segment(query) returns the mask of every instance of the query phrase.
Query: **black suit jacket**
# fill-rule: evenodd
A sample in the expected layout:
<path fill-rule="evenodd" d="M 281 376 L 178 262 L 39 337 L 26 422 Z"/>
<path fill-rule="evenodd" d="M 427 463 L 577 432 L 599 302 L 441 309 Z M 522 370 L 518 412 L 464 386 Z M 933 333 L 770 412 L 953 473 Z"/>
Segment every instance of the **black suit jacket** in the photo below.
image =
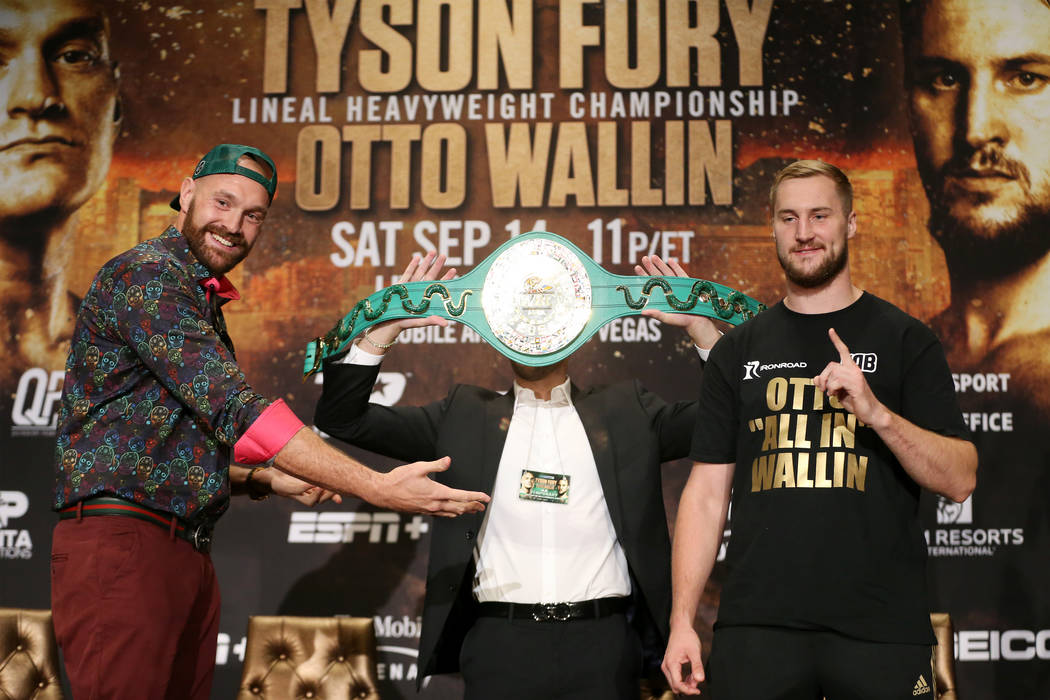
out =
<path fill-rule="evenodd" d="M 614 528 L 627 560 L 632 580 L 632 619 L 647 650 L 651 649 L 654 659 L 661 659 L 667 639 L 670 609 L 670 546 L 661 484 L 660 463 L 687 456 L 696 413 L 696 402 L 668 404 L 635 381 L 582 390 L 572 386 L 572 401 L 586 431 Z M 453 488 L 492 492 L 513 408 L 513 392 L 502 394 L 474 386 L 456 385 L 443 400 L 422 406 L 386 407 L 367 402 L 380 367 L 325 362 L 323 393 L 316 409 L 315 424 L 326 433 L 369 451 L 406 461 L 432 460 L 451 455 L 451 468 L 437 475 L 437 480 Z M 471 588 L 475 570 L 473 552 L 484 513 L 433 519 L 420 648 L 419 676 L 458 671 L 461 641 L 475 619 Z"/>

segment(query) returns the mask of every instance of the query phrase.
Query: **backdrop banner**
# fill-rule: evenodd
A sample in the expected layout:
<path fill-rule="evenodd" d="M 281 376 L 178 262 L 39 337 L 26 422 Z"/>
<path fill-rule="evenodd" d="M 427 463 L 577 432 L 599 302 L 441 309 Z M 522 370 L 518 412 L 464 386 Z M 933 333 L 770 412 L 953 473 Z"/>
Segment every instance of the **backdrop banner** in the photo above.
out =
<path fill-rule="evenodd" d="M 772 237 L 767 193 L 775 171 L 797 158 L 820 158 L 841 166 L 854 182 L 858 229 L 849 254 L 855 283 L 929 323 L 945 343 L 964 414 L 980 450 L 979 486 L 962 505 L 926 495 L 921 512 L 929 549 L 932 606 L 951 613 L 955 622 L 958 686 L 967 698 L 1045 698 L 1050 681 L 1050 338 L 1041 302 L 1050 298 L 1050 141 L 1044 137 L 1050 118 L 1050 7 L 1042 0 L 951 0 L 969 10 L 941 10 L 950 0 L 842 2 L 795 0 L 356 0 L 182 0 L 177 4 L 106 0 L 88 34 L 56 48 L 57 29 L 18 19 L 31 11 L 58 25 L 78 1 L 48 0 L 18 11 L 0 0 L 0 31 L 29 54 L 0 46 L 0 79 L 8 106 L 0 116 L 0 245 L 4 249 L 0 318 L 9 346 L 0 374 L 0 606 L 48 608 L 55 423 L 74 311 L 97 269 L 110 257 L 160 232 L 174 219 L 169 203 L 198 159 L 216 142 L 245 143 L 265 150 L 278 164 L 279 185 L 259 243 L 231 278 L 243 298 L 224 307 L 239 363 L 258 392 L 284 400 L 308 423 L 321 390 L 319 374 L 302 379 L 306 345 L 331 330 L 358 301 L 394 283 L 413 254 L 438 251 L 464 276 L 510 239 L 531 230 L 557 233 L 613 275 L 631 275 L 644 254 L 678 259 L 692 277 L 719 283 L 770 306 L 784 295 Z M 384 698 L 414 698 L 430 518 L 382 511 L 352 499 L 311 509 L 277 497 L 259 503 L 238 497 L 216 528 L 212 553 L 224 595 L 213 698 L 233 697 L 240 677 L 249 614 L 350 615 L 374 618 L 378 640 L 380 689 Z M 371 400 L 390 405 L 438 401 L 455 382 L 507 390 L 512 379 L 507 361 L 466 324 L 406 331 L 382 368 Z M 583 386 L 637 377 L 668 401 L 696 397 L 702 369 L 684 333 L 633 313 L 601 326 L 570 360 L 572 380 Z M 83 158 L 29 171 L 13 147 L 33 79 L 58 87 Z M 725 567 L 718 563 L 703 599 L 699 628 L 708 647 Z M 690 465 L 684 460 L 663 467 L 670 528 Z M 461 680 L 447 675 L 424 681 L 422 698 L 459 698 Z M 387 470 L 395 462 L 337 443 L 365 463 Z M 987 185 L 960 194 L 959 176 L 980 171 Z M 22 65 L 34 47 L 45 63 Z M 1041 51 L 1026 49 L 1029 33 L 1043 43 Z"/>

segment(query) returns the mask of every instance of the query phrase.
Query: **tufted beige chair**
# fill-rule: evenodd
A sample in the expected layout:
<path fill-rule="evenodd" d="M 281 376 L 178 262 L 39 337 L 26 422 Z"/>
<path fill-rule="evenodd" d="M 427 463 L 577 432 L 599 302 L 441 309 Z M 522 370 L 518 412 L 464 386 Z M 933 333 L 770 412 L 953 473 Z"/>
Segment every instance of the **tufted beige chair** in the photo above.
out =
<path fill-rule="evenodd" d="M 238 700 L 322 700 L 326 699 L 379 700 L 376 671 L 376 641 L 372 618 L 330 617 L 252 616 L 249 622 L 246 652 L 239 691 Z"/>
<path fill-rule="evenodd" d="M 0 697 L 13 700 L 54 700 L 63 698 L 59 676 L 58 652 L 49 610 L 35 610 L 0 608 Z"/>

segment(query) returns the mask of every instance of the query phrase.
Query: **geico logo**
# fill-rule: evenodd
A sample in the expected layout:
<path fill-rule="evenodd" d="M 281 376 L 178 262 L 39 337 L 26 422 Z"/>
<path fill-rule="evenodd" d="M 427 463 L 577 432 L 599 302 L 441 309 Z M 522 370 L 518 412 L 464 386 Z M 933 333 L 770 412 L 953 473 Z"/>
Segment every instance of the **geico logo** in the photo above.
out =
<path fill-rule="evenodd" d="M 9 520 L 19 518 L 26 514 L 29 502 L 26 494 L 20 491 L 11 491 L 5 490 L 0 492 L 0 527 L 7 528 Z"/>
<path fill-rule="evenodd" d="M 57 419 L 57 413 L 54 409 L 60 400 L 64 374 L 61 370 L 48 372 L 42 368 L 31 368 L 23 373 L 19 381 L 12 410 L 12 421 L 17 426 L 49 426 Z"/>
<path fill-rule="evenodd" d="M 1050 660 L 1050 630 L 962 630 L 956 633 L 956 656 L 959 661 L 988 661 L 992 660 L 1025 661 L 1035 659 Z"/>
<path fill-rule="evenodd" d="M 291 515 L 288 537 L 288 543 L 330 543 L 353 542 L 355 535 L 366 535 L 370 543 L 397 543 L 402 527 L 400 513 L 387 512 L 367 513 L 355 512 L 296 512 Z M 429 524 L 419 515 L 415 515 L 403 528 L 412 540 L 418 540 L 422 534 L 429 530 Z"/>
<path fill-rule="evenodd" d="M 419 638 L 421 631 L 421 616 L 411 620 L 407 615 L 403 615 L 400 619 L 395 618 L 391 615 L 382 616 L 376 615 L 374 618 L 374 625 L 377 637 L 394 638 Z"/>

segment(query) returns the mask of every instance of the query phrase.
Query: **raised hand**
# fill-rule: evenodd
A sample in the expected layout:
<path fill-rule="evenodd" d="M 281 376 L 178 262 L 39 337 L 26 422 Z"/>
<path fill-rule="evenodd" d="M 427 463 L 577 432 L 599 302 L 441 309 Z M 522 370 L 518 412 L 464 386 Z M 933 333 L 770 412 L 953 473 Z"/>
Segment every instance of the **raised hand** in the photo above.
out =
<path fill-rule="evenodd" d="M 861 422 L 874 427 L 882 419 L 888 415 L 887 409 L 876 398 L 862 372 L 852 358 L 849 349 L 833 328 L 829 328 L 829 336 L 839 355 L 839 361 L 829 363 L 820 374 L 813 378 L 814 384 L 818 390 L 838 400 L 845 409 L 855 415 Z"/>
<path fill-rule="evenodd" d="M 393 344 L 403 329 L 435 325 L 443 327 L 449 325 L 449 320 L 433 314 L 426 317 L 399 319 L 379 323 L 369 328 L 362 349 L 373 354 L 383 355 L 388 348 L 384 347 Z M 456 268 L 451 268 L 440 275 L 445 262 L 445 256 L 430 251 L 423 258 L 415 254 L 398 281 L 403 283 L 437 279 L 446 280 L 452 279 L 456 274 Z"/>
<path fill-rule="evenodd" d="M 721 335 L 713 322 L 707 317 L 690 314 L 672 313 L 647 308 L 642 310 L 641 314 L 658 320 L 662 323 L 683 328 L 698 348 L 710 349 L 717 342 Z M 641 265 L 636 265 L 634 269 L 636 274 L 642 276 L 686 277 L 690 276 L 677 260 L 671 259 L 665 262 L 659 256 L 642 256 Z"/>

